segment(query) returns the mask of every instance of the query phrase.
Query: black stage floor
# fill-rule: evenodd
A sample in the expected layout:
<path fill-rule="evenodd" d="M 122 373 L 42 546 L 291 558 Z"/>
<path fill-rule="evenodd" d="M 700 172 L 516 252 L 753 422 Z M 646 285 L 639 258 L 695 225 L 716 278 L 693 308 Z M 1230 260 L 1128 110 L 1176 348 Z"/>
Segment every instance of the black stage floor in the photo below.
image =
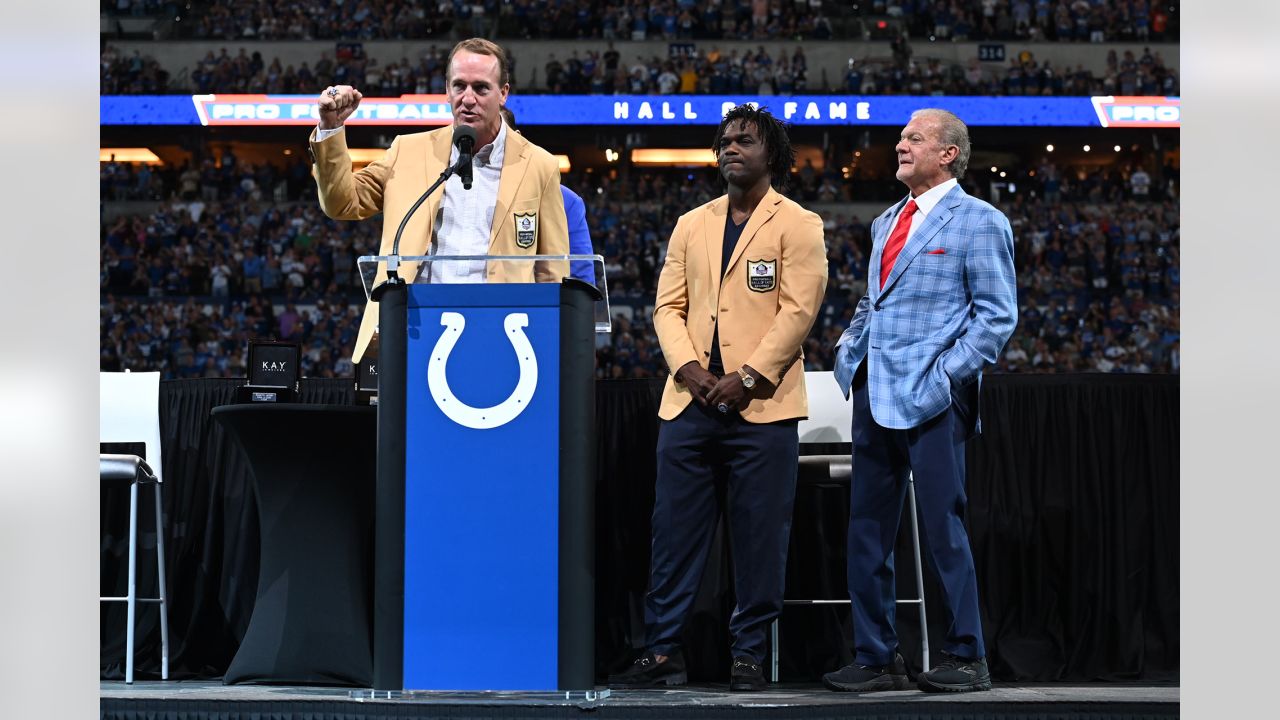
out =
<path fill-rule="evenodd" d="M 993 691 L 953 695 L 926 694 L 915 690 L 864 694 L 834 693 L 812 684 L 782 684 L 760 693 L 729 693 L 721 687 L 692 685 L 678 690 L 617 690 L 594 702 L 552 694 L 514 693 L 432 693 L 410 699 L 380 700 L 352 699 L 349 689 L 287 686 L 224 686 L 215 682 L 168 682 L 101 682 L 100 717 L 106 720 L 195 720 L 209 717 L 218 720 L 355 720 L 365 718 L 582 718 L 586 720 L 624 718 L 688 718 L 692 720 L 727 718 L 782 718 L 824 720 L 828 718 L 962 719 L 1045 720 L 1052 718 L 1087 718 L 1094 720 L 1179 717 L 1179 689 L 1178 685 L 1096 684 L 997 684 Z"/>

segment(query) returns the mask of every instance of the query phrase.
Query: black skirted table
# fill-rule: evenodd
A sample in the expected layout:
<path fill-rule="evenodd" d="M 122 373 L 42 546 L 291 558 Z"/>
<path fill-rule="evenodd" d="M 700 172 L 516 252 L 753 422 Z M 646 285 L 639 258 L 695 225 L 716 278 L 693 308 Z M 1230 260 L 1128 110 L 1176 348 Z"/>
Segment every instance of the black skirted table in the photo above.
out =
<path fill-rule="evenodd" d="M 245 404 L 214 407 L 211 415 L 242 447 L 251 468 L 260 524 L 260 560 L 258 589 L 252 616 L 242 642 L 224 676 L 224 683 L 345 684 L 368 688 L 372 683 L 371 611 L 374 487 L 376 460 L 376 410 L 372 407 L 302 404 Z"/>

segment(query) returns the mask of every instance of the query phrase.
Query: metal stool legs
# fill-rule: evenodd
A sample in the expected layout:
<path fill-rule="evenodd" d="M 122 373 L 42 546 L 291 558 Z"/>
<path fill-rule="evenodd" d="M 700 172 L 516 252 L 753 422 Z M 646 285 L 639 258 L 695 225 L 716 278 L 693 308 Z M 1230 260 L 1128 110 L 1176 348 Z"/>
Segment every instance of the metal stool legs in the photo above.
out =
<path fill-rule="evenodd" d="M 914 604 L 918 606 L 921 633 L 922 671 L 926 672 L 930 670 L 928 631 L 926 608 L 924 597 L 924 578 L 919 531 L 919 523 L 913 474 L 908 474 L 908 498 L 911 521 L 911 532 L 915 565 L 916 597 L 896 600 L 897 604 Z M 778 679 L 779 663 L 779 618 L 775 618 L 770 627 L 771 663 L 771 681 L 776 683 Z M 812 605 L 849 603 L 849 600 L 784 600 L 784 605 Z"/>
<path fill-rule="evenodd" d="M 128 579 L 126 602 L 127 607 L 126 664 L 126 683 L 132 684 L 134 669 L 136 605 L 137 601 L 136 574 L 137 557 L 136 548 L 138 532 L 138 519 L 137 515 L 138 497 L 138 482 L 130 484 L 130 523 L 129 536 Z"/>
<path fill-rule="evenodd" d="M 912 540 L 914 553 L 916 582 L 916 597 L 912 599 L 898 599 L 897 604 L 918 604 L 919 618 L 921 637 L 922 659 L 922 671 L 927 673 L 930 669 L 928 631 L 926 608 L 924 597 L 924 578 L 919 530 L 919 523 L 913 475 L 908 474 L 908 496 L 911 521 Z"/>
<path fill-rule="evenodd" d="M 137 591 L 138 488 L 141 482 L 135 481 L 130 483 L 130 505 L 127 596 L 123 597 L 101 597 L 100 601 L 124 601 L 127 607 L 125 682 L 132 685 L 134 676 L 135 632 L 136 608 L 137 602 L 153 602 L 159 604 L 161 632 L 161 678 L 167 681 L 169 654 L 167 612 L 167 598 L 164 554 L 161 486 L 159 482 L 152 482 L 155 493 L 155 525 L 157 540 L 156 547 L 158 594 L 158 598 L 138 598 Z"/>
<path fill-rule="evenodd" d="M 161 633 L 161 680 L 167 680 L 169 668 L 169 647 L 167 613 L 167 591 L 164 555 L 164 537 L 162 519 L 162 505 L 161 484 L 157 483 L 155 487 L 155 522 L 157 542 L 157 568 L 158 596 Z M 132 624 L 129 637 L 132 641 Z M 923 617 L 923 601 L 920 609 Z M 917 544 L 917 561 L 919 552 Z M 926 666 L 927 664 L 927 649 L 926 651 Z"/>

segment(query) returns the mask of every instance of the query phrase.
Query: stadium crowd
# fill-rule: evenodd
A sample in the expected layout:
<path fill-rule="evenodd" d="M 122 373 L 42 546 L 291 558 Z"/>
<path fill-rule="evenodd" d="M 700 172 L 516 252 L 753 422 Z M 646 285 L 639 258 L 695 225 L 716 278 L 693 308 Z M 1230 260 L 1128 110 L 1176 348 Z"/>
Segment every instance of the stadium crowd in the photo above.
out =
<path fill-rule="evenodd" d="M 992 69 L 974 57 L 964 64 L 932 58 L 915 58 L 907 46 L 881 58 L 851 59 L 842 77 L 813 77 L 802 46 L 769 54 L 762 45 L 753 51 L 701 49 L 685 60 L 637 56 L 628 63 L 612 45 L 603 51 L 572 51 L 565 57 L 550 56 L 536 87 L 520 87 L 525 94 L 590 95 L 752 94 L 765 95 L 820 94 L 883 95 L 1179 95 L 1178 79 L 1158 50 L 1145 49 L 1142 53 L 1108 51 L 1101 74 L 1083 67 L 1054 67 L 1050 60 L 1039 60 L 1031 53 L 1020 53 L 1002 68 Z M 194 67 L 175 73 L 135 50 L 127 55 L 107 44 L 101 54 L 101 92 L 105 95 L 146 95 L 170 92 L 247 92 L 271 94 L 310 94 L 327 85 L 353 85 L 370 95 L 443 94 L 447 48 L 431 45 L 415 59 L 403 58 L 384 65 L 359 53 L 339 59 L 326 50 L 314 63 L 286 64 L 242 47 L 233 55 L 224 47 L 216 54 L 211 50 Z"/>
<path fill-rule="evenodd" d="M 691 39 L 775 40 L 780 39 L 859 39 L 867 36 L 876 20 L 888 19 L 912 38 L 939 40 L 1042 40 L 1067 42 L 1152 41 L 1177 40 L 1179 0 L 873 0 L 851 3 L 816 0 L 753 0 L 737 3 L 720 0 L 602 0 L 438 0 L 432 4 L 407 0 L 221 0 L 210 3 L 181 3 L 174 0 L 102 0 L 102 10 L 110 17 L 154 16 L 171 22 L 177 38 L 232 38 L 279 40 L 356 40 L 485 37 L 489 38 L 678 40 Z"/>
<path fill-rule="evenodd" d="M 241 375 L 249 337 L 286 339 L 302 344 L 304 376 L 352 376 L 350 356 L 364 298 L 355 258 L 377 251 L 377 223 L 339 223 L 322 216 L 304 163 L 256 166 L 225 156 L 220 166 L 211 160 L 156 172 L 138 164 L 102 163 L 102 200 L 158 200 L 157 210 L 144 215 L 123 213 L 103 222 L 101 248 L 101 368 L 159 369 L 169 378 Z M 1045 160 L 1014 172 L 996 202 L 1013 223 L 1021 318 L 996 372 L 1179 372 L 1179 210 L 1176 169 L 1129 166 L 1090 170 L 1062 167 Z M 595 249 L 606 258 L 610 299 L 615 309 L 613 333 L 599 350 L 597 373 L 602 377 L 651 377 L 667 371 L 649 318 L 666 241 L 678 215 L 722 193 L 713 170 L 665 170 L 610 177 L 586 172 L 565 175 L 564 182 L 585 198 Z M 866 192 L 834 170 L 820 172 L 807 164 L 792 175 L 792 198 L 819 206 L 826 228 L 830 276 L 824 308 L 806 345 L 806 369 L 831 369 L 833 346 L 866 286 L 870 220 L 823 209 L 822 203 L 859 199 L 889 202 L 902 194 L 887 180 L 866 181 Z M 971 191 L 986 196 L 982 187 L 969 183 Z"/>
<path fill-rule="evenodd" d="M 762 47 L 745 51 L 700 48 L 686 59 L 635 56 L 628 63 L 611 43 L 604 51 L 572 51 L 561 58 L 552 53 L 533 87 L 519 87 L 523 94 L 724 94 L 749 93 L 765 95 L 813 94 L 910 95 L 1178 95 L 1178 79 L 1158 49 L 1141 52 L 1108 50 L 1104 71 L 1096 73 L 1080 65 L 1056 67 L 1048 60 L 1038 61 L 1030 51 L 1018 54 L 997 70 L 973 57 L 964 64 L 913 55 L 909 45 L 896 46 L 890 56 L 851 58 L 842 75 L 812 72 L 801 46 L 771 55 Z M 184 73 L 168 70 L 136 50 L 126 55 L 108 43 L 101 54 L 101 90 L 102 94 L 227 93 L 310 94 L 329 84 L 351 84 L 369 95 L 444 94 L 447 47 L 429 45 L 416 59 L 404 58 L 384 65 L 360 53 L 341 58 L 325 50 L 314 63 L 302 62 L 296 67 L 247 49 L 211 51 Z M 519 72 L 512 72 L 513 85 L 518 84 Z"/>

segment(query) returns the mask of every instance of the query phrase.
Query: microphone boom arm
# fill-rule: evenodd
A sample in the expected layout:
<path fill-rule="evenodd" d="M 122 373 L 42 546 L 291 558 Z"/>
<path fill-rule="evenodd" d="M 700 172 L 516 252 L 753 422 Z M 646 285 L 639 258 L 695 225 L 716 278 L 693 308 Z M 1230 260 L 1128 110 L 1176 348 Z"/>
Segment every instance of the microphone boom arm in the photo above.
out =
<path fill-rule="evenodd" d="M 387 279 L 390 280 L 393 276 L 399 278 L 398 266 L 399 248 L 400 240 L 410 218 L 426 199 L 455 172 L 455 166 L 446 166 L 446 168 L 437 179 L 418 199 L 406 213 L 398 228 L 393 242 L 392 255 L 395 259 L 389 261 L 387 269 Z"/>

